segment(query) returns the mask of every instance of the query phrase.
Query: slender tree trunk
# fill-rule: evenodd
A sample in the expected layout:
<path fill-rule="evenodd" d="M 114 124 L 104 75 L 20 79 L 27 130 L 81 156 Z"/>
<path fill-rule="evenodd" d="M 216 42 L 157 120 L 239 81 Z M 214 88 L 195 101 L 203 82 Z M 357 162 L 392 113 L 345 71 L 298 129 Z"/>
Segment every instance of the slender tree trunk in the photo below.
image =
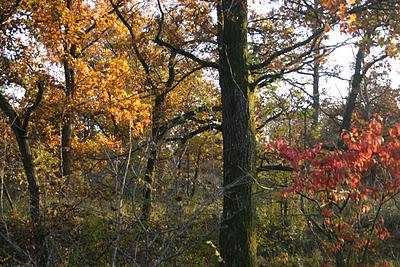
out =
<path fill-rule="evenodd" d="M 45 243 L 45 234 L 44 229 L 41 222 L 40 213 L 40 195 L 37 177 L 30 148 L 26 138 L 25 132 L 20 130 L 13 127 L 14 132 L 16 137 L 25 173 L 28 181 L 28 185 L 30 200 L 30 216 L 32 221 L 33 229 L 33 239 L 35 246 L 36 261 L 38 266 L 46 266 L 47 262 L 47 251 Z"/>
<path fill-rule="evenodd" d="M 343 130 L 349 130 L 351 125 L 351 120 L 355 107 L 358 94 L 359 96 L 361 86 L 362 78 L 362 65 L 364 58 L 364 48 L 360 47 L 356 56 L 356 61 L 354 74 L 352 78 L 350 94 L 349 94 L 346 105 L 343 117 L 343 120 L 341 128 Z"/>
<path fill-rule="evenodd" d="M 144 197 L 142 211 L 142 221 L 147 224 L 151 216 L 152 208 L 152 187 L 154 171 L 156 162 L 157 152 L 157 144 L 153 143 L 151 143 L 149 147 L 150 151 L 149 152 L 149 156 L 147 160 L 146 168 L 144 178 L 145 183 L 146 183 L 143 194 Z"/>
<path fill-rule="evenodd" d="M 155 100 L 152 119 L 152 133 L 149 148 L 149 156 L 147 160 L 146 168 L 144 176 L 145 186 L 143 194 L 144 197 L 142 211 L 142 222 L 147 223 L 151 217 L 152 207 L 152 188 L 154 172 L 156 164 L 159 144 L 160 140 L 159 134 L 159 128 L 161 117 L 161 107 L 165 98 L 165 94 L 160 94 L 162 95 L 157 95 Z"/>
<path fill-rule="evenodd" d="M 319 88 L 320 72 L 320 45 L 321 39 L 319 39 L 315 47 L 315 51 L 313 57 L 313 89 L 312 100 L 313 98 L 312 106 L 314 111 L 313 116 L 312 125 L 313 123 L 313 129 L 316 127 L 319 121 L 320 109 L 320 92 Z M 316 0 L 314 2 L 314 9 L 317 10 L 318 8 L 319 2 L 320 1 Z M 315 33 L 318 29 L 318 21 L 316 21 L 313 29 Z"/>
<path fill-rule="evenodd" d="M 72 173 L 72 147 L 71 149 L 72 136 L 73 120 L 71 112 L 69 105 L 72 101 L 74 96 L 75 88 L 75 75 L 74 70 L 68 61 L 68 59 L 64 59 L 64 66 L 65 88 L 65 93 L 67 106 L 63 117 L 61 135 L 61 150 L 62 176 L 67 178 L 67 181 Z M 70 49 L 66 44 L 64 51 L 65 50 L 70 56 L 74 57 L 76 52 L 76 45 L 71 45 Z M 71 10 L 72 8 L 72 0 L 67 0 L 66 3 L 67 8 Z"/>
<path fill-rule="evenodd" d="M 10 125 L 14 133 L 18 146 L 25 174 L 27 179 L 30 202 L 30 216 L 32 223 L 33 239 L 36 262 L 38 266 L 46 266 L 48 255 L 45 240 L 45 233 L 44 228 L 42 225 L 40 211 L 40 199 L 39 184 L 37 179 L 36 172 L 30 147 L 27 138 L 27 123 L 23 123 L 21 119 L 2 94 L 0 94 L 0 108 L 5 114 L 8 117 Z"/>
<path fill-rule="evenodd" d="M 65 93 L 67 104 L 65 113 L 63 117 L 62 125 L 61 142 L 62 172 L 62 177 L 69 177 L 72 173 L 72 152 L 71 148 L 72 136 L 72 117 L 69 105 L 72 102 L 74 93 L 74 70 L 71 68 L 69 63 L 66 60 L 64 63 L 65 85 Z"/>
<path fill-rule="evenodd" d="M 4 215 L 4 196 L 5 188 L 4 184 L 5 168 L 5 157 L 1 159 L 0 166 L 0 203 L 0 215 L 2 219 Z M 4 150 L 3 152 L 5 152 Z"/>
<path fill-rule="evenodd" d="M 314 56 L 313 65 L 313 93 L 312 97 L 313 99 L 312 105 L 313 109 L 313 115 L 312 119 L 313 129 L 315 128 L 319 121 L 320 107 L 320 98 L 319 81 L 320 77 L 319 73 L 320 65 L 319 58 L 319 54 L 315 54 Z"/>
<path fill-rule="evenodd" d="M 312 104 L 314 112 L 313 115 L 313 125 L 314 127 L 318 124 L 319 120 L 320 107 L 319 86 L 319 62 L 314 62 L 313 71 L 313 102 Z"/>
<path fill-rule="evenodd" d="M 354 110 L 356 105 L 356 101 L 358 96 L 360 92 L 362 79 L 363 78 L 362 71 L 362 66 L 364 59 L 364 55 L 365 51 L 363 46 L 360 46 L 357 53 L 356 57 L 355 68 L 351 84 L 351 88 L 346 104 L 341 127 L 341 132 L 344 130 L 349 130 L 351 126 L 351 121 Z M 339 148 L 344 148 L 344 141 L 340 136 L 338 144 Z"/>
<path fill-rule="evenodd" d="M 223 265 L 231 267 L 256 266 L 256 246 L 254 230 L 254 223 L 255 209 L 252 197 L 253 183 L 256 174 L 255 169 L 255 131 L 253 118 L 254 102 L 254 95 L 249 86 L 249 73 L 246 66 L 247 62 L 247 0 L 222 0 L 222 4 L 219 8 L 220 27 L 219 40 L 219 57 L 220 61 L 219 76 L 222 98 L 223 146 L 223 183 L 224 187 L 223 212 L 220 234 L 220 243 L 221 253 L 224 261 Z"/>
<path fill-rule="evenodd" d="M 369 121 L 371 120 L 371 102 L 369 96 L 368 88 L 368 84 L 364 83 L 360 91 L 361 95 L 361 98 L 364 103 L 363 116 L 364 120 Z"/>

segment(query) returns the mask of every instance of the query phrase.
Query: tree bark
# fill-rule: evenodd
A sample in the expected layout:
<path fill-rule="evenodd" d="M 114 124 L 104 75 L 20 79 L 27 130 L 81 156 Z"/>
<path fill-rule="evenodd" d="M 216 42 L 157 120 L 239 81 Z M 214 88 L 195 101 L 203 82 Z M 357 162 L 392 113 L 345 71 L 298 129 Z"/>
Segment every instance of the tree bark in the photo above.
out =
<path fill-rule="evenodd" d="M 349 130 L 351 125 L 351 121 L 352 115 L 354 111 L 358 94 L 360 93 L 361 84 L 362 80 L 362 66 L 364 58 L 364 48 L 360 46 L 356 56 L 356 61 L 354 73 L 351 84 L 351 88 L 350 93 L 348 97 L 343 118 L 343 120 L 341 128 L 343 130 Z"/>
<path fill-rule="evenodd" d="M 69 65 L 67 61 L 64 62 L 65 86 L 65 93 L 67 104 L 66 110 L 64 116 L 63 115 L 61 138 L 61 147 L 62 169 L 62 176 L 68 178 L 72 173 L 72 152 L 71 148 L 72 136 L 72 117 L 69 109 L 69 105 L 73 99 L 74 87 L 74 80 L 73 69 Z"/>
<path fill-rule="evenodd" d="M 33 235 L 33 239 L 36 262 L 38 266 L 46 266 L 48 255 L 45 240 L 45 232 L 41 222 L 40 207 L 40 195 L 39 186 L 30 146 L 27 140 L 27 128 L 29 115 L 40 102 L 43 92 L 43 85 L 39 84 L 39 93 L 35 103 L 30 107 L 29 107 L 25 113 L 25 118 L 23 119 L 19 116 L 4 96 L 0 92 L 0 108 L 9 119 L 9 124 L 15 136 L 18 146 L 24 170 L 28 183 L 28 187 L 30 202 L 30 216 L 32 223 Z"/>
<path fill-rule="evenodd" d="M 362 101 L 364 102 L 363 111 L 363 119 L 369 122 L 371 119 L 371 111 L 372 113 L 371 101 L 369 95 L 368 88 L 368 84 L 367 84 L 364 82 L 360 91 Z"/>
<path fill-rule="evenodd" d="M 142 222 L 146 224 L 148 223 L 151 216 L 152 208 L 152 188 L 154 171 L 156 163 L 157 151 L 157 145 L 154 141 L 150 141 L 151 143 L 149 146 L 149 156 L 147 160 L 146 168 L 144 178 L 145 183 L 145 187 L 143 193 L 144 201 L 143 199 L 142 214 Z M 154 131 L 153 129 L 152 132 Z"/>
<path fill-rule="evenodd" d="M 162 106 L 165 99 L 165 94 L 161 94 L 156 96 L 153 109 L 152 124 L 152 131 L 150 143 L 149 148 L 149 154 L 146 165 L 145 176 L 144 174 L 145 187 L 143 193 L 144 198 L 143 202 L 142 211 L 142 221 L 147 224 L 151 216 L 152 208 L 152 188 L 154 172 L 156 164 L 159 144 L 160 140 L 161 109 L 161 105 Z"/>
<path fill-rule="evenodd" d="M 319 64 L 318 60 L 314 60 L 313 71 L 313 104 L 312 102 L 313 110 L 313 128 L 318 124 L 319 120 L 320 107 L 319 86 Z"/>
<path fill-rule="evenodd" d="M 32 221 L 33 229 L 33 239 L 35 246 L 35 255 L 38 266 L 46 266 L 47 262 L 47 251 L 45 243 L 45 235 L 40 216 L 40 194 L 38 182 L 35 167 L 34 167 L 32 155 L 30 147 L 27 141 L 26 132 L 25 130 L 21 130 L 19 126 L 14 123 L 12 127 L 17 141 L 26 177 L 27 177 L 30 200 L 30 216 Z"/>
<path fill-rule="evenodd" d="M 352 79 L 351 85 L 351 89 L 346 103 L 345 110 L 343 116 L 343 120 L 341 126 L 341 134 L 343 130 L 350 130 L 352 116 L 356 105 L 356 101 L 361 89 L 361 84 L 363 77 L 362 70 L 362 66 L 364 59 L 364 55 L 365 51 L 363 46 L 360 46 L 357 53 L 354 73 Z M 341 136 L 338 143 L 339 148 L 344 148 L 344 142 Z"/>
<path fill-rule="evenodd" d="M 65 94 L 67 106 L 63 117 L 61 135 L 61 157 L 62 169 L 61 167 L 62 176 L 67 178 L 68 181 L 72 172 L 72 149 L 71 147 L 72 139 L 73 117 L 72 119 L 71 111 L 69 105 L 72 101 L 74 96 L 75 88 L 75 75 L 74 70 L 70 64 L 68 58 L 65 58 L 63 63 L 64 67 L 65 87 Z M 76 45 L 72 45 L 69 49 L 67 44 L 64 49 L 67 54 L 74 57 L 76 53 Z M 72 0 L 66 0 L 66 7 L 71 10 L 72 8 Z"/>
<path fill-rule="evenodd" d="M 256 244 L 254 226 L 255 209 L 252 197 L 253 181 L 256 175 L 255 160 L 255 130 L 253 118 L 254 106 L 254 94 L 249 85 L 249 72 L 247 68 L 247 0 L 222 0 L 222 4 L 219 8 L 219 57 L 220 61 L 219 72 L 219 79 L 222 97 L 223 145 L 223 184 L 224 188 L 223 211 L 220 234 L 220 248 L 224 266 L 241 267 L 256 265 Z"/>
<path fill-rule="evenodd" d="M 312 96 L 313 118 L 312 125 L 313 123 L 313 128 L 314 130 L 319 121 L 320 107 L 320 92 L 319 88 L 320 72 L 320 47 L 321 39 L 319 39 L 316 44 L 315 49 L 314 47 L 315 51 L 313 57 L 313 92 Z M 318 30 L 318 21 L 316 21 L 313 30 L 315 32 L 319 31 Z M 318 8 L 319 1 L 315 0 L 314 3 L 314 9 L 317 10 Z"/>

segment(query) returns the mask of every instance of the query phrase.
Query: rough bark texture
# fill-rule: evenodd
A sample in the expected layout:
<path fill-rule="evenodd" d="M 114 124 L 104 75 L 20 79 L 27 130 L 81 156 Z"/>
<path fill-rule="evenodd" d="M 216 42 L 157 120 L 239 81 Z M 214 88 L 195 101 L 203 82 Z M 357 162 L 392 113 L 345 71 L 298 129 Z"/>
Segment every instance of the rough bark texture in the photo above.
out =
<path fill-rule="evenodd" d="M 246 66 L 247 56 L 247 0 L 222 0 L 222 4 L 219 9 L 220 30 L 219 39 L 219 53 L 220 65 L 219 72 L 222 97 L 223 131 L 223 173 L 224 196 L 223 203 L 223 215 L 220 234 L 220 245 L 222 257 L 224 261 L 223 266 L 237 267 L 256 266 L 256 247 L 254 231 L 254 221 L 255 209 L 252 198 L 253 180 L 256 174 L 255 169 L 255 132 L 253 119 L 254 99 L 253 91 L 249 88 L 249 73 Z"/>

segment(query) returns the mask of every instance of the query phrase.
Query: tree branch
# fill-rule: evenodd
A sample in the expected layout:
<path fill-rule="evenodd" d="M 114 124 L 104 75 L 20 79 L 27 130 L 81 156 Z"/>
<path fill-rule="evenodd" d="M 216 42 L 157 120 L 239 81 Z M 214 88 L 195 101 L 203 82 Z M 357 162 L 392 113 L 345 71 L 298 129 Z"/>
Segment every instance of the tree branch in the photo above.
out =
<path fill-rule="evenodd" d="M 38 80 L 37 82 L 38 92 L 35 99 L 34 103 L 28 107 L 27 108 L 24 113 L 23 116 L 23 126 L 22 124 L 23 129 L 26 129 L 28 125 L 31 113 L 38 107 L 42 100 L 45 88 L 44 85 L 44 81 L 42 80 Z"/>
<path fill-rule="evenodd" d="M 269 171 L 281 171 L 292 172 L 293 170 L 293 168 L 289 166 L 279 165 L 268 165 L 266 166 L 262 166 L 258 168 L 257 169 L 257 173 Z"/>
<path fill-rule="evenodd" d="M 162 9 L 160 1 L 158 0 L 158 4 L 159 10 L 161 15 L 159 20 L 158 21 L 159 26 L 158 31 L 154 40 L 155 43 L 161 46 L 165 47 L 169 49 L 173 52 L 177 54 L 179 54 L 188 58 L 194 61 L 203 67 L 209 67 L 213 68 L 218 69 L 219 65 L 218 63 L 204 60 L 199 58 L 193 54 L 183 49 L 175 47 L 175 46 L 169 43 L 164 41 L 162 38 L 164 19 L 164 12 Z"/>
<path fill-rule="evenodd" d="M 312 41 L 325 31 L 322 27 L 306 39 L 302 41 L 288 47 L 282 49 L 271 54 L 266 60 L 261 63 L 252 65 L 249 66 L 249 70 L 257 70 L 265 67 L 269 65 L 272 61 L 278 57 L 283 55 L 296 49 L 302 46 L 307 44 Z"/>
<path fill-rule="evenodd" d="M 208 110 L 213 111 L 220 111 L 221 107 L 220 106 L 212 107 L 211 108 L 207 106 L 200 106 L 202 107 L 198 107 L 172 119 L 167 123 L 163 125 L 159 128 L 158 134 L 158 138 L 162 138 L 166 133 L 167 131 L 180 124 L 192 117 L 196 115 L 200 112 L 203 112 Z"/>

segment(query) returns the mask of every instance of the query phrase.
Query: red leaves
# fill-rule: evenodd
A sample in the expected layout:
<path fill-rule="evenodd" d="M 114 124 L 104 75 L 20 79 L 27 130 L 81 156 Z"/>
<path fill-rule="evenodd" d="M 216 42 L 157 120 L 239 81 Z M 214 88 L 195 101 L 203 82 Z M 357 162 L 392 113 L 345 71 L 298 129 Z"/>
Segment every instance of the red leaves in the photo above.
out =
<path fill-rule="evenodd" d="M 378 236 L 381 240 L 385 240 L 386 238 L 390 237 L 390 234 L 388 230 L 384 225 L 384 222 L 382 218 L 377 225 L 376 228 Z"/>
<path fill-rule="evenodd" d="M 322 151 L 320 146 L 302 151 L 290 148 L 282 139 L 269 147 L 276 149 L 293 168 L 299 178 L 302 176 L 302 183 L 305 188 L 316 190 L 321 189 L 333 189 L 348 185 L 352 188 L 356 188 L 368 171 L 376 167 L 387 169 L 393 177 L 400 178 L 400 142 L 396 139 L 400 132 L 400 124 L 394 129 L 389 129 L 389 135 L 396 140 L 384 142 L 382 134 L 382 126 L 381 119 L 376 116 L 374 120 L 370 123 L 369 128 L 364 130 L 356 129 L 343 134 L 343 139 L 348 150 L 330 152 Z M 304 171 L 308 172 L 304 175 Z M 298 182 L 296 186 L 298 190 Z"/>
<path fill-rule="evenodd" d="M 391 128 L 389 129 L 389 133 L 390 137 L 394 138 L 398 138 L 396 137 L 400 136 L 400 124 L 398 124 L 397 123 L 396 128 Z"/>
<path fill-rule="evenodd" d="M 390 234 L 387 228 L 380 229 L 382 230 L 377 234 L 379 234 L 379 238 L 382 240 L 383 240 L 390 236 Z"/>
<path fill-rule="evenodd" d="M 332 217 L 334 213 L 332 209 L 326 208 L 324 208 L 321 213 L 321 214 L 324 218 L 328 218 Z"/>
<path fill-rule="evenodd" d="M 394 138 L 398 135 L 396 135 L 396 132 L 392 127 L 390 130 L 389 128 L 389 133 L 392 138 Z"/>
<path fill-rule="evenodd" d="M 285 161 L 292 166 L 294 170 L 292 183 L 283 194 L 286 198 L 290 193 L 299 193 L 312 203 L 317 203 L 320 211 L 315 221 L 322 225 L 321 229 L 334 236 L 334 238 L 326 241 L 322 245 L 327 255 L 334 256 L 337 252 L 349 250 L 360 257 L 367 250 L 372 253 L 382 241 L 390 237 L 390 234 L 379 214 L 380 210 L 376 205 L 382 205 L 400 191 L 400 124 L 394 128 L 382 131 L 382 123 L 380 117 L 375 117 L 367 129 L 353 129 L 343 134 L 346 149 L 333 151 L 322 150 L 320 146 L 310 149 L 303 150 L 290 148 L 282 139 L 268 147 L 280 153 Z M 365 223 L 361 229 L 354 226 L 359 226 L 361 221 Z M 347 209 L 355 212 L 342 212 Z M 364 220 L 372 217 L 376 219 L 372 220 Z"/>

